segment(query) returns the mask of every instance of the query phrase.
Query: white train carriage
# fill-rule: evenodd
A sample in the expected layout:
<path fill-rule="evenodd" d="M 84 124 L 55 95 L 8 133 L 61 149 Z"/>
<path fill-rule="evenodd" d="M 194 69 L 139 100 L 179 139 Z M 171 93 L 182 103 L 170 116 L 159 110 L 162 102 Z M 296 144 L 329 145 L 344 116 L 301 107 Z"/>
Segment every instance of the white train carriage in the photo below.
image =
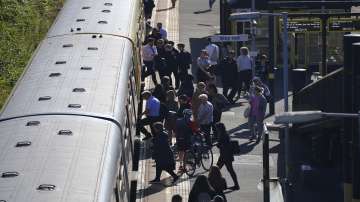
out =
<path fill-rule="evenodd" d="M 0 114 L 0 202 L 42 201 L 46 202 L 69 201 L 130 201 L 130 194 L 133 148 L 139 86 L 137 82 L 139 71 L 139 44 L 142 33 L 142 18 L 140 14 L 140 1 L 136 0 L 88 1 L 68 0 L 45 39 L 39 46 Z"/>

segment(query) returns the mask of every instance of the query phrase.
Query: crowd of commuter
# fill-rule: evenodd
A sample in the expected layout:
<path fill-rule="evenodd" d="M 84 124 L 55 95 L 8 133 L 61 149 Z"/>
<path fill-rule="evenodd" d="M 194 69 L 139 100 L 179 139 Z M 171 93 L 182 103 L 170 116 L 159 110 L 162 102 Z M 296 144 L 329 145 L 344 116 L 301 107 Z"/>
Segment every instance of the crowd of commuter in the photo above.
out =
<path fill-rule="evenodd" d="M 145 109 L 137 123 L 138 130 L 145 135 L 143 141 L 153 140 L 153 155 L 156 165 L 156 177 L 151 183 L 160 182 L 161 171 L 167 171 L 173 178 L 173 183 L 179 178 L 175 171 L 175 160 L 171 148 L 175 136 L 180 165 L 178 172 L 182 171 L 182 161 L 185 152 L 191 147 L 193 134 L 201 131 L 204 136 L 205 142 L 210 147 L 215 145 L 219 148 L 220 156 L 216 165 L 211 169 L 208 177 L 202 175 L 198 176 L 189 196 L 189 201 L 227 201 L 223 191 L 228 188 L 225 180 L 221 175 L 220 169 L 225 165 L 235 184 L 229 189 L 236 190 L 240 189 L 236 174 L 233 167 L 234 155 L 229 135 L 226 130 L 225 126 L 221 121 L 222 112 L 233 104 L 241 97 L 247 99 L 250 106 L 243 115 L 249 119 L 250 138 L 258 141 L 261 136 L 267 103 L 271 97 L 270 91 L 266 85 L 267 80 L 267 67 L 266 55 L 260 55 L 257 63 L 249 55 L 249 50 L 245 47 L 240 48 L 240 54 L 237 58 L 234 50 L 227 50 L 227 57 L 221 57 L 221 49 L 208 38 L 208 45 L 198 53 L 188 53 L 184 44 L 180 43 L 175 47 L 175 43 L 167 39 L 167 33 L 160 22 L 145 39 L 142 51 L 143 64 L 142 81 L 150 75 L 154 86 L 153 90 L 142 91 L 141 97 L 146 100 Z M 195 77 L 188 71 L 197 66 Z M 218 83 L 222 84 L 222 93 L 218 93 Z M 174 196 L 173 201 L 181 201 L 181 196 Z M 149 126 L 151 131 L 146 130 L 145 126 Z M 192 56 L 198 56 L 196 60 Z"/>

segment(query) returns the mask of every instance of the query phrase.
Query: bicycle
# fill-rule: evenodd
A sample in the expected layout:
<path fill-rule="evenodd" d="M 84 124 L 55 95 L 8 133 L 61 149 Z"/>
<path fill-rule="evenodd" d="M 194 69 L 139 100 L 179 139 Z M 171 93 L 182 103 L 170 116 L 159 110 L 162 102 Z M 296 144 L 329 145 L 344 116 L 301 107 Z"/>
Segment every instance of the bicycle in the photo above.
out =
<path fill-rule="evenodd" d="M 194 176 L 194 174 L 196 170 L 196 168 L 202 166 L 203 170 L 209 171 L 211 167 L 213 164 L 213 157 L 212 146 L 205 145 L 202 132 L 199 132 L 194 135 L 194 140 L 190 149 L 186 151 L 184 156 L 183 163 L 183 168 L 185 173 L 190 177 Z"/>

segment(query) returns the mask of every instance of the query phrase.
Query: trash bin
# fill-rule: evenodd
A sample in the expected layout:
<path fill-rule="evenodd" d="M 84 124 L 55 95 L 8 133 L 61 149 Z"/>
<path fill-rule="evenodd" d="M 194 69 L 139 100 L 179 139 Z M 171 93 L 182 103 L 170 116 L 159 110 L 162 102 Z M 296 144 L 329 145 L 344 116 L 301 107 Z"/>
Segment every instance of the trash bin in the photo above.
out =
<path fill-rule="evenodd" d="M 306 71 L 307 71 L 306 69 L 298 68 L 292 70 L 292 87 L 293 93 L 297 93 L 299 91 L 304 87 L 306 86 L 306 79 L 307 75 Z"/>

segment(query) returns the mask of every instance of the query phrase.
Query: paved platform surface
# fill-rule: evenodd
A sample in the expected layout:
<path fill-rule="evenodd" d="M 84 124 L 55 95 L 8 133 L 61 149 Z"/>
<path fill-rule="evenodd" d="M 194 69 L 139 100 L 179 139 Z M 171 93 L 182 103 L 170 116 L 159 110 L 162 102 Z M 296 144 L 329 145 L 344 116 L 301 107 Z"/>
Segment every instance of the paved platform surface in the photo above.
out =
<path fill-rule="evenodd" d="M 152 20 L 153 26 L 157 22 L 162 22 L 165 29 L 168 29 L 168 38 L 176 43 L 180 42 L 185 43 L 187 50 L 191 49 L 194 59 L 198 56 L 197 52 L 203 48 L 203 44 L 193 40 L 200 39 L 219 32 L 219 0 L 214 5 L 212 11 L 208 11 L 208 0 L 178 0 L 174 9 L 170 9 L 170 0 L 158 0 L 156 3 L 155 13 Z M 249 140 L 249 131 L 247 125 L 247 120 L 243 116 L 243 112 L 247 106 L 246 100 L 242 99 L 223 113 L 222 120 L 225 124 L 233 140 L 237 140 L 240 145 L 241 154 L 235 157 L 234 166 L 241 188 L 239 191 L 227 191 L 226 195 L 228 202 L 258 202 L 262 201 L 262 192 L 259 188 L 259 183 L 262 177 L 262 147 L 261 142 L 257 143 Z M 171 177 L 164 172 L 161 179 L 163 183 L 155 185 L 148 184 L 148 181 L 153 179 L 155 175 L 154 161 L 149 156 L 150 152 L 148 143 L 142 143 L 141 156 L 139 166 L 137 201 L 170 201 L 173 194 L 182 194 L 184 201 L 187 201 L 188 195 L 195 178 L 188 178 L 184 174 L 176 185 L 170 185 Z M 271 176 L 277 176 L 279 144 L 280 141 L 277 133 L 273 133 L 270 137 L 270 149 L 271 155 L 270 160 Z M 232 179 L 224 167 L 221 172 L 226 179 L 229 187 L 233 185 Z M 276 102 L 276 112 L 282 112 L 282 101 Z M 153 87 L 150 79 L 146 79 L 146 88 L 148 89 Z M 214 151 L 215 161 L 219 153 L 215 147 Z M 271 122 L 274 117 L 270 117 L 266 120 Z M 200 169 L 198 173 L 208 174 Z"/>

